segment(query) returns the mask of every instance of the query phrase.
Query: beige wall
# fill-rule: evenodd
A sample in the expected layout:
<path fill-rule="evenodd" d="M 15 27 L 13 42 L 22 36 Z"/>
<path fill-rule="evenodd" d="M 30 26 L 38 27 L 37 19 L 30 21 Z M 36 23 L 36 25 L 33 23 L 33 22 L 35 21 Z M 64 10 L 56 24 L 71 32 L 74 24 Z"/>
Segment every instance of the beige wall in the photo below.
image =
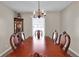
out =
<path fill-rule="evenodd" d="M 52 37 L 52 34 L 55 29 L 59 32 L 57 33 L 60 33 L 60 26 L 61 16 L 60 12 L 48 12 L 45 18 L 46 20 L 45 24 L 47 25 L 45 25 L 46 29 L 46 35 Z"/>
<path fill-rule="evenodd" d="M 9 48 L 10 48 L 10 44 L 9 40 L 10 36 L 13 32 L 14 31 L 13 28 L 13 24 L 14 12 L 4 6 L 0 4 L 0 54 L 1 54 L 6 50 Z"/>
<path fill-rule="evenodd" d="M 32 18 L 32 13 L 30 12 L 25 12 L 27 13 L 23 13 L 21 14 L 23 19 L 24 19 L 24 30 L 25 36 L 27 39 L 28 36 L 32 36 L 32 20 L 31 16 Z"/>
<path fill-rule="evenodd" d="M 75 51 L 77 55 L 77 52 L 79 56 L 79 2 L 73 2 L 72 4 L 62 11 L 62 22 L 61 27 L 62 25 L 62 31 L 66 30 L 71 36 L 71 43 L 70 48 L 74 51 Z"/>
<path fill-rule="evenodd" d="M 60 31 L 60 13 L 58 12 L 48 12 L 45 18 L 46 20 L 45 21 L 46 35 L 50 36 L 51 38 L 52 33 L 56 28 L 59 33 Z M 27 39 L 27 37 L 32 35 L 32 13 L 30 12 L 26 12 L 28 13 L 22 13 L 22 17 L 24 18 L 24 30 L 26 37 Z"/>

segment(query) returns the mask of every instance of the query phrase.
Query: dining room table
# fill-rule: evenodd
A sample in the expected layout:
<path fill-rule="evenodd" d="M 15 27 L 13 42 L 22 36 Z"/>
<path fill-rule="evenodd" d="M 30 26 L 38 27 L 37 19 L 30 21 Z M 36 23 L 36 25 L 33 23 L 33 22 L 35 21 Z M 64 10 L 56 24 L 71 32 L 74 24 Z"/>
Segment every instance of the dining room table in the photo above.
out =
<path fill-rule="evenodd" d="M 36 53 L 43 57 L 70 57 L 70 55 L 62 50 L 59 46 L 60 45 L 54 44 L 54 43 L 52 39 L 50 38 L 52 37 L 46 36 L 45 37 L 45 49 L 44 50 L 35 52 L 34 50 L 33 49 L 33 38 L 34 37 L 30 36 L 24 40 L 20 45 L 20 46 L 15 49 L 16 50 L 11 50 L 11 52 L 6 56 L 9 57 L 34 57 L 34 54 Z"/>

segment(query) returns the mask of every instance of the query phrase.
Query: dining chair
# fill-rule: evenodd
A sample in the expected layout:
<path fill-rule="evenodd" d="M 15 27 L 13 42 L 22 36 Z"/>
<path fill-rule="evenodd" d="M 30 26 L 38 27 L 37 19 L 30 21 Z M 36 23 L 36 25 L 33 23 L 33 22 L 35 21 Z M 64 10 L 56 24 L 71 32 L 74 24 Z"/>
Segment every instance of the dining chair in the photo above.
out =
<path fill-rule="evenodd" d="M 59 40 L 59 44 L 61 48 L 63 48 L 66 42 L 65 37 L 67 33 L 66 32 L 65 30 L 61 35 L 60 33 Z"/>
<path fill-rule="evenodd" d="M 60 40 L 60 41 L 59 45 L 61 49 L 63 49 L 64 52 L 68 52 L 67 51 L 70 45 L 70 40 L 71 42 L 70 36 L 66 33 L 63 35 L 61 35 Z"/>
<path fill-rule="evenodd" d="M 17 49 L 16 48 L 14 43 L 15 35 L 13 33 L 10 37 L 10 44 L 13 50 Z"/>
<path fill-rule="evenodd" d="M 17 36 L 18 34 L 19 36 L 19 38 L 23 41 L 25 39 L 25 35 L 24 32 L 18 32 Z"/>
<path fill-rule="evenodd" d="M 60 48 L 63 48 L 66 42 L 65 35 L 61 35 L 60 37 L 60 41 L 59 44 Z"/>
<path fill-rule="evenodd" d="M 37 34 L 38 39 L 40 39 L 40 29 L 39 31 L 38 29 Z"/>
<path fill-rule="evenodd" d="M 62 34 L 60 34 L 56 42 L 57 45 L 61 44 L 60 43 L 60 41 Z"/>
<path fill-rule="evenodd" d="M 10 38 L 10 44 L 13 50 L 15 50 L 18 46 L 19 48 L 19 46 L 22 42 L 23 41 L 21 37 L 19 36 L 22 34 L 18 33 L 15 33 L 17 34 L 12 34 Z"/>
<path fill-rule="evenodd" d="M 69 35 L 68 34 L 65 36 L 66 42 L 63 48 L 63 49 L 66 53 L 70 45 L 71 39 Z"/>
<path fill-rule="evenodd" d="M 43 34 L 42 30 L 36 30 L 35 32 L 35 36 L 37 39 L 41 39 L 41 38 Z"/>
<path fill-rule="evenodd" d="M 56 45 L 56 42 L 58 38 L 58 32 L 55 30 L 52 34 L 52 39 Z"/>

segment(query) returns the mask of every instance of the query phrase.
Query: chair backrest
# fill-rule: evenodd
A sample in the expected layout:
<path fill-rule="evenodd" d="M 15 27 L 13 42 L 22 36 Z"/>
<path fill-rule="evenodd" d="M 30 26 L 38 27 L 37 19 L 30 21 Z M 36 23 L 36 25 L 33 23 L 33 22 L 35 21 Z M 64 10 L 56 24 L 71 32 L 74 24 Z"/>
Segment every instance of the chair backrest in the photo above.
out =
<path fill-rule="evenodd" d="M 61 35 L 60 40 L 60 48 L 63 48 L 66 42 L 65 35 Z"/>
<path fill-rule="evenodd" d="M 16 48 L 15 44 L 14 43 L 15 35 L 14 34 L 10 36 L 10 44 L 13 50 L 17 49 Z"/>
<path fill-rule="evenodd" d="M 61 49 L 63 49 L 66 53 L 70 45 L 70 40 L 71 40 L 69 35 L 67 33 L 63 35 L 61 35 L 60 40 L 60 45 L 59 45 Z"/>
<path fill-rule="evenodd" d="M 36 30 L 35 32 L 35 36 L 38 40 L 39 39 L 41 38 L 43 33 L 42 32 L 41 30 Z"/>
<path fill-rule="evenodd" d="M 58 31 L 57 33 L 56 29 L 54 33 L 53 31 L 52 38 L 55 44 L 58 38 Z"/>
<path fill-rule="evenodd" d="M 19 48 L 19 46 L 23 40 L 22 41 L 21 34 L 22 33 L 15 33 L 17 34 L 12 34 L 10 38 L 10 44 L 13 50 L 15 50 L 18 46 Z"/>
<path fill-rule="evenodd" d="M 20 36 L 18 37 L 23 41 L 25 39 L 25 35 L 24 32 L 19 32 L 16 34 Z"/>
<path fill-rule="evenodd" d="M 40 39 L 40 29 L 39 31 L 38 29 L 37 34 L 38 39 Z"/>
<path fill-rule="evenodd" d="M 56 44 L 59 45 L 60 43 L 60 41 L 62 34 L 60 34 L 57 40 Z"/>
<path fill-rule="evenodd" d="M 66 42 L 63 48 L 63 49 L 66 53 L 70 45 L 71 39 L 69 35 L 68 34 L 64 37 L 66 38 Z"/>

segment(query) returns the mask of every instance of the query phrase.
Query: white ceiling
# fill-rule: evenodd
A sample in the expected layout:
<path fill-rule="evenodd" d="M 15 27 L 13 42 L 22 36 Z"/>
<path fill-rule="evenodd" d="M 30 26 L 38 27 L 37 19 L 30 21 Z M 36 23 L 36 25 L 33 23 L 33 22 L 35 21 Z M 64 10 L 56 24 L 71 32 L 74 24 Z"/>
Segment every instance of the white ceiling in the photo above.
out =
<path fill-rule="evenodd" d="M 36 1 L 1 1 L 1 3 L 5 5 L 7 7 L 17 12 L 34 12 L 32 11 L 37 10 L 38 6 L 38 2 Z M 73 3 L 70 1 L 41 1 L 40 4 L 40 8 L 45 10 L 48 11 L 60 11 L 67 7 L 70 3 Z"/>

